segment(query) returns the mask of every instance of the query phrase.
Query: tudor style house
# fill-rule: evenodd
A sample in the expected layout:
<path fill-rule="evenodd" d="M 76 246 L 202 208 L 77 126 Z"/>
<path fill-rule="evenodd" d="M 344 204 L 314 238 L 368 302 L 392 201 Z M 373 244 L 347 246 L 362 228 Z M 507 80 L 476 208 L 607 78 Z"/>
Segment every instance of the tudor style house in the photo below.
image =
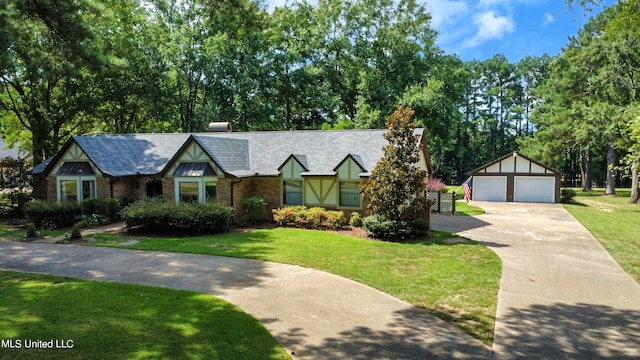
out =
<path fill-rule="evenodd" d="M 384 130 L 345 130 L 341 131 L 302 131 L 216 132 L 185 134 L 176 133 L 73 136 L 63 147 L 58 154 L 34 168 L 34 197 L 49 199 L 79 201 L 91 197 L 100 199 L 130 196 L 136 198 L 162 196 L 166 201 L 185 202 L 219 201 L 238 210 L 242 199 L 251 196 L 261 196 L 271 209 L 291 205 L 315 206 L 350 211 L 364 211 L 367 199 L 362 199 L 358 188 L 368 177 L 376 164 L 383 155 L 382 148 L 387 142 L 383 137 Z M 420 162 L 416 165 L 430 172 L 431 167 L 423 129 L 415 129 L 413 133 L 419 137 Z"/>

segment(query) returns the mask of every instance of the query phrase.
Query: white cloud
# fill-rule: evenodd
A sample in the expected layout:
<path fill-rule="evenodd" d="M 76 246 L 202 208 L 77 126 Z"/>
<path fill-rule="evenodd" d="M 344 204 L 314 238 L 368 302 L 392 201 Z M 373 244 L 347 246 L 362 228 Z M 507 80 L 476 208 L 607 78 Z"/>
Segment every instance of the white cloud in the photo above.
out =
<path fill-rule="evenodd" d="M 442 0 L 440 1 L 427 1 L 426 6 L 427 11 L 432 15 L 432 24 L 434 28 L 439 28 L 444 24 L 452 23 L 469 12 L 469 4 L 465 1 L 456 1 Z"/>
<path fill-rule="evenodd" d="M 505 34 L 512 33 L 515 29 L 515 24 L 512 18 L 498 15 L 493 11 L 486 11 L 488 12 L 481 13 L 473 17 L 473 24 L 477 26 L 477 32 L 472 38 L 465 40 L 462 46 L 463 49 L 476 47 L 487 41 L 494 39 L 501 39 Z"/>
<path fill-rule="evenodd" d="M 545 26 L 555 21 L 556 20 L 556 16 L 548 12 L 544 14 L 544 18 L 542 24 L 542 26 Z"/>
<path fill-rule="evenodd" d="M 503 6 L 507 5 L 512 1 L 508 0 L 480 0 L 477 5 L 478 8 L 491 8 L 496 6 L 497 5 Z"/>

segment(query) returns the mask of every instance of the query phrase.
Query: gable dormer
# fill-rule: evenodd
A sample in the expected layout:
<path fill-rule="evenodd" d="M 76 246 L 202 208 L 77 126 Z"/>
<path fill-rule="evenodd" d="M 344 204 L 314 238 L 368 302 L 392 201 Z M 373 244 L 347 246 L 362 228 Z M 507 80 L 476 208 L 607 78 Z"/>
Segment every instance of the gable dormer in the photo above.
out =
<path fill-rule="evenodd" d="M 291 154 L 280 166 L 278 169 L 283 179 L 301 179 L 301 173 L 309 171 L 306 155 L 298 154 Z"/>
<path fill-rule="evenodd" d="M 362 174 L 367 172 L 364 162 L 360 155 L 354 154 L 348 154 L 334 169 L 338 175 L 339 179 L 344 180 L 360 180 Z"/>
<path fill-rule="evenodd" d="M 175 157 L 166 171 L 166 175 L 171 176 L 216 176 L 224 173 L 202 147 L 195 141 L 189 141 L 181 151 Z"/>

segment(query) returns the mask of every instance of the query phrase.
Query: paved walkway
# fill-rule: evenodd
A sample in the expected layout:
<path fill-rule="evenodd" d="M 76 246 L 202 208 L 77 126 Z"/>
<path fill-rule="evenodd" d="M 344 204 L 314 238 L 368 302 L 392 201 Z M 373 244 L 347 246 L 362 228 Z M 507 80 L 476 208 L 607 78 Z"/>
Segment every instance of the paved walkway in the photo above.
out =
<path fill-rule="evenodd" d="M 323 272 L 295 266 L 250 260 L 211 256 L 39 243 L 0 242 L 0 269 L 46 273 L 93 280 L 122 282 L 196 291 L 218 296 L 238 306 L 261 322 L 295 359 L 490 359 L 491 349 L 458 329 L 398 299 L 356 282 Z"/>
<path fill-rule="evenodd" d="M 474 202 L 473 205 L 483 208 L 487 214 L 472 217 L 433 215 L 432 225 L 434 229 L 456 232 L 462 236 L 483 242 L 500 256 L 503 266 L 499 295 L 492 359 L 640 359 L 640 286 L 625 273 L 590 233 L 559 204 L 537 204 Z"/>

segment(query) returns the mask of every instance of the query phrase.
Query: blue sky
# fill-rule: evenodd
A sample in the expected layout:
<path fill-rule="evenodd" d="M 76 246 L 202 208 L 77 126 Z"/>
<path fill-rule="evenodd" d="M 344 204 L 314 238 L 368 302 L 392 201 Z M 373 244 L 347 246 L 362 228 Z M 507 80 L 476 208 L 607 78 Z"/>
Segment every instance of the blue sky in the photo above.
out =
<path fill-rule="evenodd" d="M 499 53 L 505 55 L 509 61 L 515 63 L 527 55 L 538 56 L 543 54 L 556 55 L 567 43 L 568 36 L 576 35 L 578 30 L 595 14 L 601 11 L 601 6 L 589 13 L 578 7 L 570 11 L 564 0 L 428 0 L 424 2 L 428 10 L 432 15 L 432 26 L 439 32 L 437 43 L 445 52 L 458 54 L 464 62 L 474 59 L 485 60 Z M 286 0 L 264 0 L 269 8 L 285 5 Z M 616 0 L 603 0 L 604 4 L 611 5 Z"/>

